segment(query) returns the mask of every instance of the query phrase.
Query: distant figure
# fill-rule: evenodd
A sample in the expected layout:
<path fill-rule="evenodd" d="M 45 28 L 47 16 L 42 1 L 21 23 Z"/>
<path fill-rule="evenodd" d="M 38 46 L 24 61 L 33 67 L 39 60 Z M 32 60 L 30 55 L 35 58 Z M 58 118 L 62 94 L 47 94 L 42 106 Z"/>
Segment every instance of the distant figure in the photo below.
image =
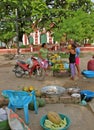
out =
<path fill-rule="evenodd" d="M 94 71 L 94 55 L 93 55 L 91 60 L 89 60 L 87 66 L 87 70 L 91 70 Z"/>

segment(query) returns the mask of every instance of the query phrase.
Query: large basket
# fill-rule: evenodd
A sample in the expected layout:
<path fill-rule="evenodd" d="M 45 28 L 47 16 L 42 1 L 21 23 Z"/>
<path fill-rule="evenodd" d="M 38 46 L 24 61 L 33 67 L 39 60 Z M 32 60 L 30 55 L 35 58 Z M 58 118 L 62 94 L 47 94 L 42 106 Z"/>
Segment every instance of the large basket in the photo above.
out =
<path fill-rule="evenodd" d="M 71 123 L 71 121 L 69 117 L 63 114 L 59 114 L 62 119 L 64 119 L 65 116 L 67 123 L 67 125 L 65 127 L 60 129 L 61 128 L 55 130 L 67 130 L 69 127 Z M 44 126 L 44 123 L 47 118 L 47 115 L 46 115 L 42 116 L 42 118 L 40 119 L 40 123 L 41 127 L 45 130 L 51 130 L 51 129 Z"/>

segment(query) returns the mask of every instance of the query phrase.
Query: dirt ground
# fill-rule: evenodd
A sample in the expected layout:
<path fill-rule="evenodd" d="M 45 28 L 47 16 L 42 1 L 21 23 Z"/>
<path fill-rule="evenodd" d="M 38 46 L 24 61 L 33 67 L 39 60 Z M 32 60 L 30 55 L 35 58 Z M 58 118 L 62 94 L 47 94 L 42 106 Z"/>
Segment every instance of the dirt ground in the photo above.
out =
<path fill-rule="evenodd" d="M 0 55 L 0 87 L 1 85 L 0 90 L 5 89 L 20 89 L 24 86 L 33 86 L 38 89 L 39 89 L 45 86 L 52 85 L 57 85 L 65 87 L 65 88 L 70 87 L 80 87 L 82 89 L 89 89 L 93 91 L 94 91 L 94 78 L 87 78 L 83 77 L 83 74 L 79 80 L 77 77 L 75 81 L 71 81 L 69 78 L 69 76 L 61 75 L 63 76 L 55 76 L 54 78 L 52 71 L 50 71 L 48 72 L 48 76 L 46 76 L 44 81 L 38 81 L 32 76 L 31 78 L 27 76 L 27 77 L 20 78 L 16 78 L 14 73 L 12 71 L 17 59 L 11 60 L 9 60 L 9 58 L 5 55 Z M 83 55 L 81 59 L 81 63 L 80 65 L 81 71 L 87 69 L 87 63 L 91 58 L 91 56 L 92 54 L 85 53 L 87 54 L 83 54 Z M 24 56 L 26 57 L 19 57 L 18 59 L 25 60 L 30 56 L 29 54 L 27 55 Z M 68 61 L 68 59 L 64 59 L 64 61 Z"/>
<path fill-rule="evenodd" d="M 53 72 L 49 71 L 48 76 L 46 76 L 44 81 L 38 81 L 33 77 L 29 78 L 31 77 L 16 78 L 14 73 L 12 71 L 17 59 L 11 60 L 6 56 L 4 55 L 0 55 L 0 92 L 5 89 L 10 89 L 19 90 L 23 88 L 21 87 L 28 86 L 33 86 L 37 89 L 40 89 L 45 86 L 54 85 L 62 86 L 66 88 L 73 87 L 79 87 L 81 90 L 86 89 L 94 91 L 94 78 L 86 78 L 82 76 L 81 77 L 79 80 L 78 77 L 75 81 L 71 81 L 68 76 L 53 77 L 52 73 Z M 54 106 L 52 105 L 53 106 L 49 105 L 45 107 L 47 108 L 41 109 L 39 111 L 40 114 L 38 119 L 36 115 L 37 114 L 32 113 L 31 115 L 32 125 L 31 124 L 29 125 L 31 129 L 32 130 L 42 130 L 39 125 L 39 118 L 48 111 L 49 110 L 54 108 L 51 107 L 54 107 L 55 111 L 61 112 L 60 111 L 62 107 L 63 109 L 63 113 L 64 111 L 66 115 L 67 114 L 71 116 L 73 122 L 71 128 L 68 130 L 78 130 L 82 129 L 85 130 L 89 130 L 87 129 L 93 130 L 93 125 L 94 115 L 91 114 L 87 108 L 87 111 L 85 107 L 81 107 L 73 105 L 66 105 L 62 104 L 62 106 L 57 104 L 55 105 L 54 103 Z M 86 54 L 88 53 L 82 55 L 81 61 L 80 68 L 81 66 L 81 71 L 87 69 L 87 63 L 90 59 L 91 58 L 91 54 Z M 18 58 L 23 60 L 25 60 L 30 56 L 26 54 L 24 58 Z M 81 121 L 84 119 L 85 113 L 86 115 L 87 120 L 83 122 Z M 35 122 L 34 123 L 33 116 L 34 118 L 38 124 L 37 126 Z M 92 118 L 90 120 L 90 122 L 88 122 L 88 118 Z M 67 61 L 69 59 L 64 59 L 65 62 L 65 60 Z M 23 116 L 22 112 L 21 114 L 20 112 L 21 116 Z M 75 121 L 75 117 L 74 119 L 75 115 L 76 116 L 76 120 Z M 73 116 L 74 112 L 76 114 Z M 80 112 L 82 112 L 82 116 L 81 114 Z M 67 108 L 71 107 L 70 108 L 70 109 Z M 90 117 L 87 116 L 89 115 Z M 71 108 L 71 112 L 70 110 Z M 77 111 L 79 112 L 76 112 Z"/>

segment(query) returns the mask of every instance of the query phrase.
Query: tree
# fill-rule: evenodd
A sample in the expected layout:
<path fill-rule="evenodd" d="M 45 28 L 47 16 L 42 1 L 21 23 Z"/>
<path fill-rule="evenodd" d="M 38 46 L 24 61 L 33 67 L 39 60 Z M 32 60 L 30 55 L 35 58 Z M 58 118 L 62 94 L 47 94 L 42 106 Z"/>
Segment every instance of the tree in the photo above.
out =
<path fill-rule="evenodd" d="M 84 37 L 88 37 L 92 38 L 93 36 L 93 23 L 91 20 L 91 16 L 93 19 L 94 14 L 94 12 L 93 14 L 94 8 L 93 3 L 89 0 L 44 0 L 2 0 L 0 3 L 0 20 L 1 18 L 0 25 L 0 40 L 5 42 L 8 43 L 8 41 L 16 35 L 18 34 L 20 40 L 22 39 L 22 35 L 25 31 L 28 34 L 34 30 L 32 29 L 38 28 L 41 30 L 44 26 L 46 29 L 47 30 L 52 31 L 54 35 L 56 40 L 60 41 L 61 38 L 63 33 L 67 33 L 68 38 L 69 37 L 72 37 L 78 40 L 82 40 Z M 17 14 L 16 16 L 15 10 L 17 10 Z M 53 24 L 54 22 L 54 26 L 49 26 Z M 17 26 L 18 27 L 18 31 L 17 33 Z M 82 19 L 82 18 L 86 20 L 85 21 L 83 20 Z M 89 30 L 89 32 L 86 31 Z"/>
<path fill-rule="evenodd" d="M 10 40 L 10 37 L 2 37 L 2 35 L 3 35 L 8 32 L 12 31 L 11 39 L 15 34 L 16 36 L 16 23 L 18 24 L 19 32 L 19 38 L 20 40 L 20 35 L 25 31 L 26 33 L 30 33 L 32 31 L 31 24 L 32 26 L 33 22 L 40 21 L 43 16 L 46 12 L 47 15 L 47 7 L 44 1 L 42 0 L 36 0 L 38 1 L 32 0 L 33 1 L 27 0 L 23 0 L 25 1 L 21 0 L 20 1 L 18 0 L 2 0 L 2 2 L 0 4 L 0 8 L 1 8 L 0 12 L 1 16 L 0 17 L 1 17 L 0 28 L 0 40 L 2 41 L 6 41 Z M 18 16 L 16 16 L 15 9 L 17 9 Z M 3 31 L 3 34 L 2 33 Z"/>
<path fill-rule="evenodd" d="M 67 34 L 67 39 L 71 39 L 71 38 L 80 42 L 81 42 L 85 39 L 83 38 L 89 38 L 90 40 L 92 39 L 94 35 L 94 30 L 93 32 L 94 28 L 94 24 L 93 21 L 94 13 L 88 14 L 90 13 L 86 13 L 81 10 L 76 11 L 78 12 L 74 12 L 74 17 L 70 17 L 66 19 L 63 20 L 63 23 L 59 24 L 60 29 L 59 27 L 60 32 L 61 32 L 59 36 L 61 36 L 59 37 L 58 37 L 59 39 L 56 40 L 59 40 L 60 42 L 59 38 L 62 37 L 63 34 Z M 55 35 L 57 35 L 57 28 L 55 31 Z"/>

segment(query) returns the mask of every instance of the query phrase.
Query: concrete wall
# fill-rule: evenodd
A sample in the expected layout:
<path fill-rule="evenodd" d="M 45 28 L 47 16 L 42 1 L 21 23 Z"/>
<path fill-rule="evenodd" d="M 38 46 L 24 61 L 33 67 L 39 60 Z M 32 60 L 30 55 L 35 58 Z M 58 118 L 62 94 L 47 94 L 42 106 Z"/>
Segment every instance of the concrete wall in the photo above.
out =
<path fill-rule="evenodd" d="M 22 53 L 35 52 L 39 51 L 40 47 L 38 46 L 34 47 L 32 46 L 29 48 L 20 49 L 21 54 Z M 17 53 L 17 49 L 0 49 L 0 54 L 9 54 L 7 53 L 12 54 L 12 53 L 15 54 Z M 94 52 L 94 47 L 80 47 L 82 53 L 83 52 Z M 58 51 L 58 47 L 54 45 L 54 48 L 52 50 L 54 51 Z M 64 52 L 65 49 L 63 47 L 61 51 Z M 49 49 L 51 52 L 51 48 Z"/>

